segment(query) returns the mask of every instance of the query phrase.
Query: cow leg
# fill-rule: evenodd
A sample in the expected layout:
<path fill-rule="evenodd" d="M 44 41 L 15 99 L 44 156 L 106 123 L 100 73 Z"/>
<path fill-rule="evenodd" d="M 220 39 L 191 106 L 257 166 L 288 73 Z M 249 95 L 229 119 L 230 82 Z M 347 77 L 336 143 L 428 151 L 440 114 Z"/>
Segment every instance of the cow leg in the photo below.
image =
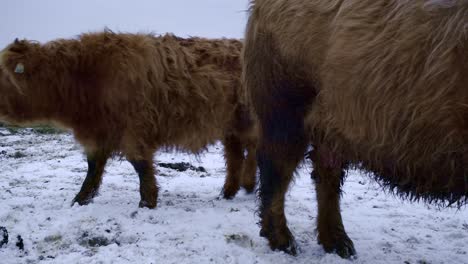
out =
<path fill-rule="evenodd" d="M 268 153 L 261 151 L 258 154 L 258 159 L 260 171 L 260 197 L 261 201 L 260 210 L 261 226 L 260 235 L 268 239 L 270 247 L 274 250 L 278 249 L 293 255 L 296 255 L 296 245 L 293 237 L 287 226 L 287 221 L 284 212 L 284 207 L 285 195 L 292 177 L 295 166 L 294 162 L 289 161 L 278 164 L 277 160 Z"/>
<path fill-rule="evenodd" d="M 258 163 L 260 172 L 260 196 L 261 204 L 260 208 L 261 226 L 260 235 L 267 238 L 272 249 L 279 249 L 295 256 L 296 252 L 294 239 L 288 228 L 284 210 L 285 195 L 294 172 L 298 164 L 302 159 L 307 144 L 303 130 L 302 119 L 294 118 L 280 120 L 281 118 L 292 113 L 284 109 L 286 111 L 278 112 L 277 119 L 268 124 L 268 130 L 265 130 L 265 125 L 263 125 L 262 133 L 257 152 Z M 272 135 L 281 136 L 272 138 Z"/>
<path fill-rule="evenodd" d="M 313 178 L 315 182 L 318 207 L 318 220 L 317 224 L 318 234 L 318 243 L 321 244 L 326 252 L 334 252 L 343 258 L 348 258 L 356 254 L 353 243 L 346 233 L 344 228 L 340 211 L 340 203 L 341 187 L 344 175 L 344 168 L 342 160 L 330 150 L 326 147 L 317 147 L 317 149 L 311 156 L 314 165 Z"/>
<path fill-rule="evenodd" d="M 88 205 L 97 194 L 102 181 L 102 177 L 106 163 L 110 155 L 110 151 L 100 150 L 96 151 L 91 151 L 87 153 L 87 158 L 88 168 L 87 175 L 83 183 L 80 191 L 73 200 L 72 204 L 77 203 L 80 205 Z"/>
<path fill-rule="evenodd" d="M 225 199 L 231 199 L 235 196 L 238 191 L 240 187 L 240 180 L 243 162 L 243 151 L 242 144 L 239 138 L 234 136 L 228 136 L 223 141 L 224 145 L 224 149 L 227 169 L 227 173 L 224 186 L 223 187 L 223 195 Z"/>
<path fill-rule="evenodd" d="M 246 193 L 251 193 L 254 191 L 256 183 L 256 172 L 257 168 L 256 153 L 256 149 L 255 144 L 247 144 L 246 148 L 247 152 L 247 154 L 243 162 L 243 169 L 241 177 L 241 186 L 248 192 Z"/>
<path fill-rule="evenodd" d="M 258 111 L 260 128 L 259 143 L 257 151 L 257 158 L 260 174 L 259 194 L 261 203 L 260 207 L 261 227 L 260 235 L 268 238 L 271 249 L 278 249 L 293 255 L 297 254 L 294 239 L 288 228 L 284 210 L 285 195 L 287 191 L 294 172 L 304 155 L 308 141 L 305 131 L 304 118 L 308 104 L 311 100 L 307 93 L 302 93 L 299 86 L 295 83 L 287 80 L 280 80 L 273 83 L 270 96 L 262 98 L 269 108 L 267 112 Z"/>
<path fill-rule="evenodd" d="M 139 177 L 140 183 L 140 190 L 141 200 L 139 204 L 140 208 L 146 207 L 151 209 L 157 207 L 158 188 L 155 176 L 155 171 L 153 163 L 152 155 L 147 155 L 148 157 L 144 158 L 128 159 L 133 166 L 137 173 Z"/>
<path fill-rule="evenodd" d="M 304 76 L 296 66 L 303 66 L 292 64 L 280 57 L 280 53 L 275 45 L 275 40 L 270 33 L 263 28 L 254 26 L 251 16 L 247 28 L 244 52 L 244 84 L 249 94 L 253 107 L 258 118 L 260 130 L 257 158 L 260 174 L 259 196 L 261 203 L 260 207 L 261 227 L 260 235 L 267 238 L 272 249 L 279 249 L 291 254 L 296 254 L 294 238 L 288 228 L 284 211 L 285 194 L 298 163 L 302 160 L 308 141 L 304 124 L 304 118 L 315 97 L 315 90 L 310 80 L 303 79 L 299 76 Z"/>

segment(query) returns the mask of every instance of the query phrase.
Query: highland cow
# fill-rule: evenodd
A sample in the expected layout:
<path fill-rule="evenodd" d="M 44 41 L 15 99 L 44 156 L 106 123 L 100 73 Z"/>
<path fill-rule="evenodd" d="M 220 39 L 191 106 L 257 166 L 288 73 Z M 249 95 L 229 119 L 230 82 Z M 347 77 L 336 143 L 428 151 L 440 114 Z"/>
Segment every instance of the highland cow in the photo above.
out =
<path fill-rule="evenodd" d="M 0 120 L 15 124 L 52 123 L 72 130 L 77 141 L 84 146 L 88 164 L 88 171 L 82 188 L 73 200 L 81 205 L 87 204 L 97 195 L 106 161 L 114 154 L 125 156 L 138 173 L 140 181 L 141 207 L 154 208 L 157 204 L 158 188 L 154 174 L 153 156 L 156 149 L 167 148 L 197 153 L 218 140 L 223 142 L 227 167 L 227 176 L 223 190 L 225 198 L 232 198 L 242 185 L 250 193 L 255 185 L 256 164 L 255 155 L 255 124 L 241 98 L 240 80 L 241 70 L 240 56 L 242 45 L 241 41 L 230 39 L 179 38 L 172 35 L 158 36 L 139 34 L 119 34 L 106 31 L 101 33 L 83 34 L 76 39 L 58 40 L 42 44 L 24 40 L 12 43 L 2 51 L 0 58 Z"/>
<path fill-rule="evenodd" d="M 291 178 L 307 147 L 311 142 L 313 150 L 310 154 L 314 167 L 312 177 L 315 181 L 318 206 L 318 241 L 327 252 L 335 252 L 345 258 L 355 254 L 353 243 L 346 233 L 342 221 L 339 204 L 341 187 L 347 168 L 358 168 L 366 171 L 385 186 L 405 198 L 443 205 L 455 204 L 461 206 L 466 204 L 468 193 L 468 0 L 414 0 L 410 1 L 388 0 L 254 0 L 251 7 L 245 42 L 243 80 L 259 122 L 259 137 L 257 159 L 260 169 L 261 235 L 268 239 L 270 247 L 296 254 L 294 239 L 287 226 L 284 211 L 284 198 Z"/>

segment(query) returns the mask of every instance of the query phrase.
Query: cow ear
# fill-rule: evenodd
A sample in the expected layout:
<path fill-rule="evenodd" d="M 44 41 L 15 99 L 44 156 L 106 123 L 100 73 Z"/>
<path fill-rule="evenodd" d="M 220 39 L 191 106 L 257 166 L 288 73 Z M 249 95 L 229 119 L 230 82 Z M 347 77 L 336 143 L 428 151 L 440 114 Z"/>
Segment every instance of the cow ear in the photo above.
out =
<path fill-rule="evenodd" d="M 9 51 L 17 53 L 22 53 L 28 49 L 28 44 L 26 40 L 19 40 L 17 37 L 12 44 L 8 47 L 8 51 Z"/>

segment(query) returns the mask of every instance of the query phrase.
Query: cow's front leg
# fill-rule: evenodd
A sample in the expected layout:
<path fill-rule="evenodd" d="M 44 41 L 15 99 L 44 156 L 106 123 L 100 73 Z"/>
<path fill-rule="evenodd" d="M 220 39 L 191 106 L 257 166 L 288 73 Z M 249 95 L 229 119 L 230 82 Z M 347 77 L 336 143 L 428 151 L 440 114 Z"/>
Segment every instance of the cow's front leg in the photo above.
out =
<path fill-rule="evenodd" d="M 87 151 L 87 158 L 88 168 L 87 175 L 83 183 L 80 191 L 73 200 L 72 204 L 77 203 L 80 205 L 88 205 L 97 194 L 102 181 L 102 177 L 106 163 L 110 155 L 110 151 L 99 149 L 100 150 Z"/>

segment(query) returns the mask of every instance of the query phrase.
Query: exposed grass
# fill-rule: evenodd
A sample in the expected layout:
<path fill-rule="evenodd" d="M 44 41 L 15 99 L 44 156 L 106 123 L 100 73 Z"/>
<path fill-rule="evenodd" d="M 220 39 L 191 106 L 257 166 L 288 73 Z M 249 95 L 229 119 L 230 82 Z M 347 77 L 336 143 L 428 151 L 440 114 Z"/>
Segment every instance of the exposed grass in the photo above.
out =
<path fill-rule="evenodd" d="M 12 134 L 17 134 L 27 129 L 29 129 L 33 132 L 37 134 L 47 135 L 52 134 L 57 134 L 64 133 L 65 131 L 61 129 L 46 125 L 40 125 L 28 127 L 23 127 L 5 124 L 4 123 L 0 123 L 0 128 L 5 128 Z"/>
<path fill-rule="evenodd" d="M 17 134 L 22 128 L 14 126 L 12 126 L 2 123 L 0 123 L 0 128 L 4 128 L 8 130 L 11 134 Z"/>
<path fill-rule="evenodd" d="M 55 134 L 64 133 L 65 131 L 61 129 L 49 126 L 40 126 L 36 127 L 32 127 L 31 129 L 36 133 L 39 134 Z"/>

